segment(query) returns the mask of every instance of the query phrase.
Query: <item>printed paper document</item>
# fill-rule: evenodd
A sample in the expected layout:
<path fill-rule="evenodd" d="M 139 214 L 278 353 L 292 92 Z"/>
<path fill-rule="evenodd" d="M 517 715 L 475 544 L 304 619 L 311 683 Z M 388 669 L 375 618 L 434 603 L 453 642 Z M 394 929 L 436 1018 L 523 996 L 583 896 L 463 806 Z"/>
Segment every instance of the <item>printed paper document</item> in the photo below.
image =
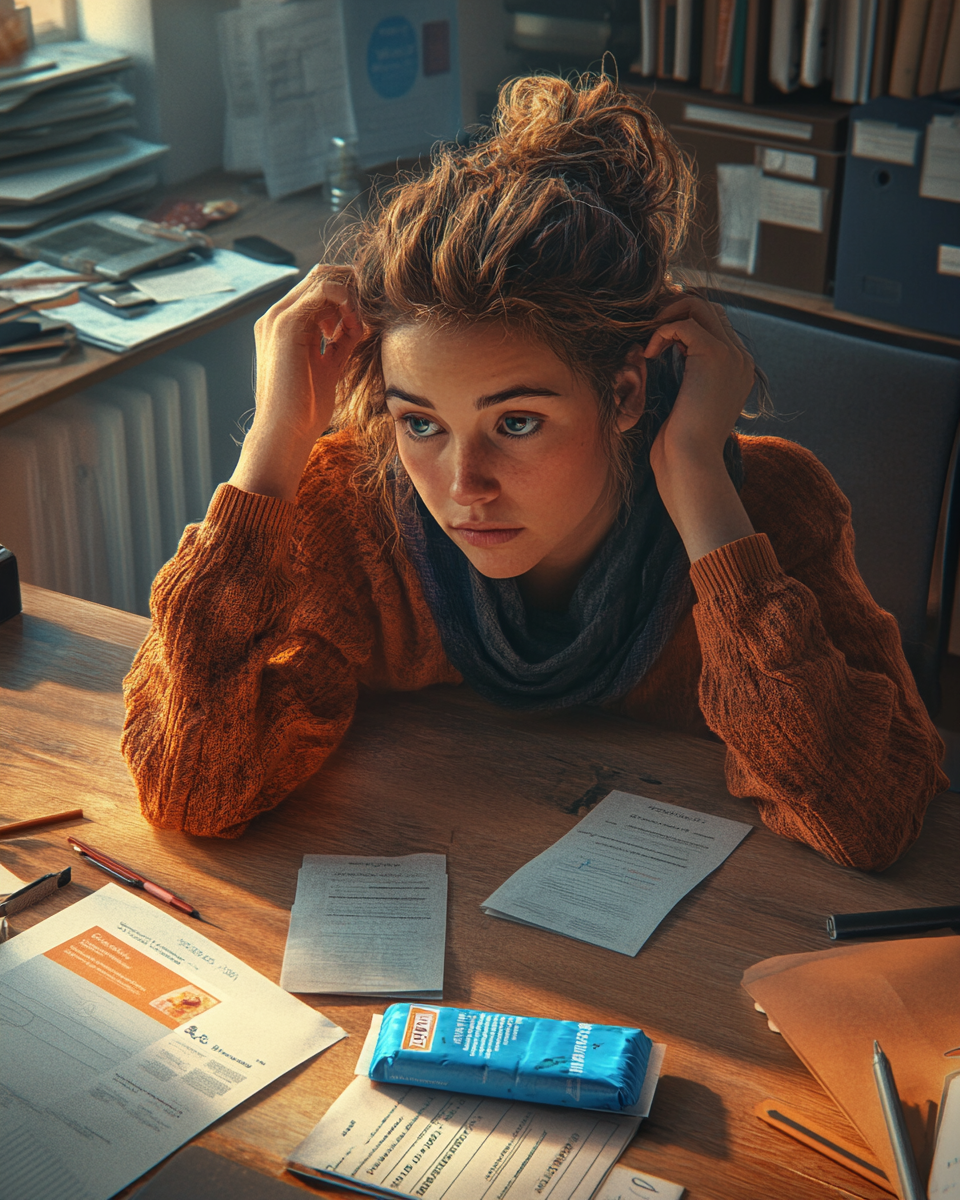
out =
<path fill-rule="evenodd" d="M 291 1169 L 299 1174 L 347 1186 L 369 1195 L 434 1200 L 493 1200 L 509 1193 L 510 1200 L 588 1200 L 629 1143 L 639 1125 L 640 1117 L 513 1102 L 410 1086 L 378 1084 L 358 1075 L 310 1134 L 291 1154 Z"/>
<path fill-rule="evenodd" d="M 447 884 L 445 855 L 418 854 L 396 857 L 372 857 L 337 855 L 305 855 L 299 875 L 281 976 L 281 987 L 294 992 L 442 998 L 445 940 Z"/>
<path fill-rule="evenodd" d="M 617 791 L 607 796 L 565 836 L 514 874 L 480 906 L 485 913 L 541 928 L 633 956 L 680 899 L 724 861 L 751 829 L 751 825 Z"/>
<path fill-rule="evenodd" d="M 344 1037 L 344 1031 L 217 946 L 198 931 L 112 883 L 0 946 L 0 1100 L 5 1116 L 0 1132 L 0 1200 L 106 1200 L 214 1121 L 285 1072 Z"/>

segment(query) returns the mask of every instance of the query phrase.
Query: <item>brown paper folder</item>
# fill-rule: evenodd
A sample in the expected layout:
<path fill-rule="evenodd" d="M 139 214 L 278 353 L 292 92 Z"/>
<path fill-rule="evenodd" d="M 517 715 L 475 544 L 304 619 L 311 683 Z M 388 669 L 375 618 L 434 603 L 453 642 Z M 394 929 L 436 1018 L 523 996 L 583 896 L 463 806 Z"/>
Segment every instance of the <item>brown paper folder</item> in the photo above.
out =
<path fill-rule="evenodd" d="M 937 1110 L 945 1076 L 957 1069 L 960 1043 L 960 937 L 945 936 L 839 947 L 812 953 L 774 957 L 745 971 L 742 985 L 782 1033 L 789 1045 L 862 1134 L 891 1180 L 898 1177 L 873 1076 L 872 1057 L 874 1038 L 881 1043 L 892 1065 L 922 1177 L 926 1178 L 931 1163 Z"/>

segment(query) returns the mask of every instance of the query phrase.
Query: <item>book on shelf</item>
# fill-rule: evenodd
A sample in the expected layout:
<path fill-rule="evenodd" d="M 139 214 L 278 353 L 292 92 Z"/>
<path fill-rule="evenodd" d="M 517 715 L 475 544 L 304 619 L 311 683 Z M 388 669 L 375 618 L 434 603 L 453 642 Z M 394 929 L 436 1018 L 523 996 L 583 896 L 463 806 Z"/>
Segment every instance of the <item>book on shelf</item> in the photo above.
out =
<path fill-rule="evenodd" d="M 745 104 L 830 99 L 835 103 L 862 104 L 887 95 L 908 98 L 960 91 L 960 0 L 639 0 L 639 52 L 630 69 L 635 74 L 683 83 L 704 92 L 740 98 Z"/>

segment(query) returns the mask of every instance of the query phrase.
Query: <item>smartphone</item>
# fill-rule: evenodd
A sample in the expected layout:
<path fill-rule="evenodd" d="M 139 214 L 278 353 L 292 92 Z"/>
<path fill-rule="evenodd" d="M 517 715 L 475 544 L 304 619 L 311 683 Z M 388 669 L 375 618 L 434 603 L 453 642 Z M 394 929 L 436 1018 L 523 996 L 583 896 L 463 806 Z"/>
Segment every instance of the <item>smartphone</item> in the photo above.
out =
<path fill-rule="evenodd" d="M 271 264 L 282 265 L 296 265 L 296 258 L 293 253 L 265 238 L 255 235 L 236 238 L 233 243 L 234 250 L 248 257 Z"/>
<path fill-rule="evenodd" d="M 136 289 L 134 285 L 128 282 L 105 282 L 90 285 L 79 292 L 81 298 L 120 317 L 129 318 L 141 315 L 155 305 L 155 301 Z"/>

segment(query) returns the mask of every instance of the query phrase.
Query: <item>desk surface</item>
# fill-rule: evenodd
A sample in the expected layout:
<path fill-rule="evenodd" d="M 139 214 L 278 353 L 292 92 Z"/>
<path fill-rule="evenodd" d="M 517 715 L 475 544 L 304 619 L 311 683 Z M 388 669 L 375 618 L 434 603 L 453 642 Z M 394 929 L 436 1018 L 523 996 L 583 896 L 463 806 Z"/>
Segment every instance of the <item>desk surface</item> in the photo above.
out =
<path fill-rule="evenodd" d="M 653 1109 L 624 1161 L 686 1185 L 692 1200 L 792 1200 L 829 1194 L 877 1200 L 887 1193 L 760 1123 L 753 1105 L 771 1096 L 860 1141 L 779 1036 L 772 1034 L 738 983 L 744 968 L 771 955 L 828 948 L 824 914 L 954 902 L 960 807 L 950 794 L 936 798 L 917 846 L 880 877 L 844 870 L 762 828 L 751 804 L 731 798 L 723 784 L 723 747 L 595 712 L 524 718 L 493 708 L 461 687 L 366 699 L 344 745 L 315 778 L 238 840 L 224 841 L 154 831 L 138 815 L 133 784 L 116 747 L 122 717 L 121 680 L 148 625 L 145 619 L 25 586 L 25 614 L 0 626 L 0 726 L 3 730 L 0 821 L 81 806 L 85 821 L 0 840 L 0 863 L 25 877 L 72 862 L 75 884 L 10 921 L 17 932 L 104 884 L 103 875 L 67 852 L 66 835 L 73 832 L 173 887 L 220 927 L 207 934 L 273 980 L 277 981 L 302 853 L 399 854 L 425 850 L 447 854 L 450 886 L 445 1002 L 526 1014 L 640 1026 L 669 1047 Z M 613 787 L 752 822 L 757 828 L 721 867 L 677 906 L 635 959 L 481 915 L 478 905 L 504 878 L 559 837 Z M 369 1016 L 384 1005 L 340 997 L 305 997 L 353 1035 L 279 1080 L 203 1133 L 198 1142 L 270 1174 L 281 1175 L 283 1159 L 349 1082 Z"/>

